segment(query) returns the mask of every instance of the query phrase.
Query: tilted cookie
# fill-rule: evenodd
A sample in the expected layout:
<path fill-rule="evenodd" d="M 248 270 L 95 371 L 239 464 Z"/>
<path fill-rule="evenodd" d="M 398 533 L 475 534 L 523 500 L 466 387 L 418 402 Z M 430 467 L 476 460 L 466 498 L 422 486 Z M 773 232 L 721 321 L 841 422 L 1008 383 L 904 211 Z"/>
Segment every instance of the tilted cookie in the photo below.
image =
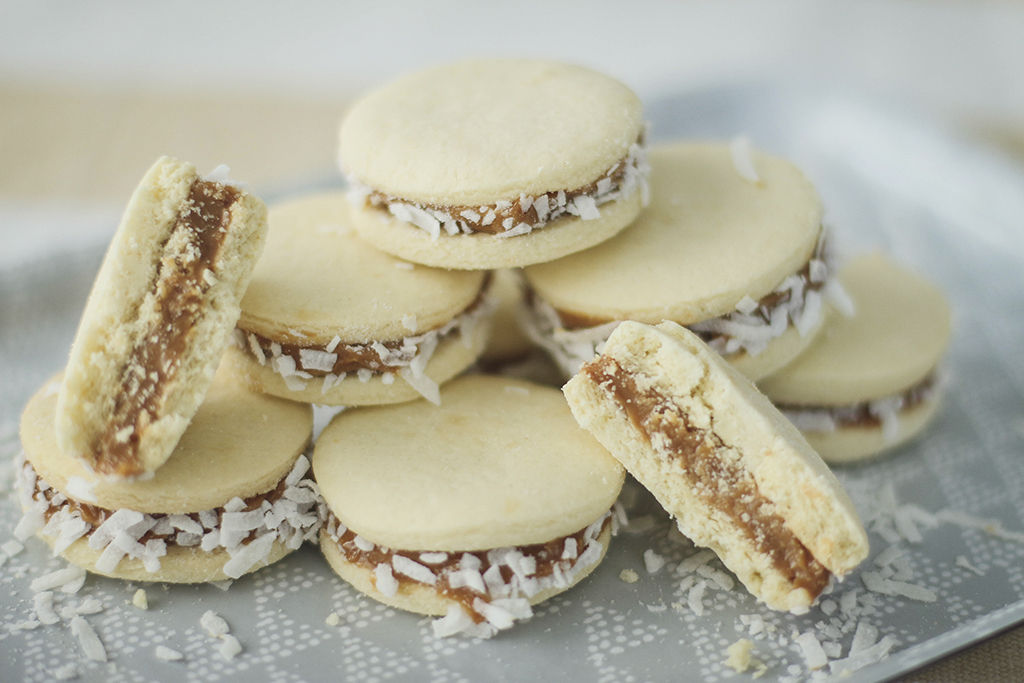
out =
<path fill-rule="evenodd" d="M 446 616 L 433 625 L 438 636 L 459 632 L 487 636 L 533 614 L 529 606 L 570 588 L 590 573 L 604 557 L 610 538 L 611 508 L 625 479 L 622 468 L 591 436 L 577 426 L 558 390 L 507 378 L 469 374 L 441 387 L 443 402 L 439 409 L 423 401 L 346 411 L 337 416 L 317 440 L 312 465 L 330 513 L 321 534 L 321 548 L 330 565 L 345 580 L 374 599 L 413 612 Z"/>
<path fill-rule="evenodd" d="M 482 272 L 448 271 L 410 264 L 367 245 L 351 229 L 348 203 L 341 192 L 303 196 L 271 207 L 268 245 L 245 295 L 232 349 L 226 356 L 231 367 L 254 389 L 295 400 L 332 405 L 363 405 L 402 402 L 422 397 L 438 401 L 438 386 L 474 363 L 486 344 L 493 307 L 489 292 L 490 276 Z"/>
<path fill-rule="evenodd" d="M 98 473 L 116 478 L 148 476 L 168 458 L 202 400 L 239 314 L 239 303 L 264 242 L 266 230 L 265 207 L 259 199 L 232 184 L 198 176 L 192 164 L 162 156 L 146 173 L 130 200 L 92 288 L 72 346 L 56 409 L 57 441 L 61 449 Z"/>
<path fill-rule="evenodd" d="M 795 428 L 741 374 L 684 327 L 667 322 L 655 327 L 624 321 L 611 336 L 602 354 L 588 363 L 562 389 L 578 423 L 594 434 L 675 519 L 681 531 L 697 544 L 711 548 L 754 596 L 775 610 L 804 611 L 827 586 L 832 575 L 842 576 L 858 565 L 868 554 L 867 536 L 851 502 L 830 470 Z"/>
<path fill-rule="evenodd" d="M 688 326 L 752 380 L 766 375 L 796 357 L 811 341 L 822 323 L 822 295 L 831 275 L 825 254 L 821 203 L 813 187 L 790 162 L 759 153 L 737 159 L 733 147 L 724 144 L 683 142 L 652 147 L 652 203 L 624 233 L 591 249 L 553 262 L 527 267 L 524 272 L 532 294 L 532 337 L 551 353 L 569 377 L 594 355 L 619 320 L 633 320 L 654 325 L 666 319 Z"/>
<path fill-rule="evenodd" d="M 57 447 L 54 431 L 57 377 L 32 396 L 21 418 L 20 433 L 26 461 L 21 464 L 18 479 L 23 518 L 18 527 L 19 536 L 37 534 L 53 547 L 53 553 L 93 573 L 129 580 L 192 583 L 236 578 L 282 558 L 319 532 L 321 507 L 317 487 L 308 474 L 309 464 L 303 453 L 312 435 L 312 407 L 250 392 L 234 383 L 223 371 L 218 373 L 203 402 L 167 462 L 148 480 L 115 480 L 97 475 Z"/>
<path fill-rule="evenodd" d="M 830 314 L 824 331 L 806 352 L 785 368 L 760 382 L 759 387 L 802 432 L 822 457 L 829 462 L 844 462 L 867 458 L 906 442 L 922 431 L 937 411 L 942 388 L 938 368 L 951 334 L 950 309 L 942 292 L 921 277 L 898 266 L 879 252 L 858 257 L 843 268 L 839 277 L 853 304 L 853 315 Z"/>
<path fill-rule="evenodd" d="M 352 220 L 363 238 L 377 247 L 411 261 L 444 268 L 477 269 L 517 266 L 551 260 L 587 248 L 616 234 L 635 218 L 646 198 L 646 164 L 643 147 L 644 125 L 640 101 L 626 86 L 606 76 L 581 67 L 545 61 L 508 59 L 467 61 L 431 68 L 404 76 L 366 95 L 351 107 L 340 128 L 340 163 L 357 200 Z"/>

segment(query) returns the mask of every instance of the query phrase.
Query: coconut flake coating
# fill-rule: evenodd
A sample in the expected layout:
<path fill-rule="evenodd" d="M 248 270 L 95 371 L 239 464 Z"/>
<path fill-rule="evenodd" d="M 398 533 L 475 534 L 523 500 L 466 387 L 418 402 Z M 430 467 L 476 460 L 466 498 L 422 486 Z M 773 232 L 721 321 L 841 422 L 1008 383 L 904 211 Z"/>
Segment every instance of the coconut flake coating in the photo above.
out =
<path fill-rule="evenodd" d="M 743 354 L 756 357 L 765 351 L 770 343 L 784 335 L 791 328 L 796 328 L 801 337 L 814 333 L 822 323 L 824 298 L 827 289 L 839 286 L 832 278 L 834 270 L 827 252 L 823 231 L 812 257 L 799 271 L 787 276 L 769 293 L 757 301 L 746 295 L 737 302 L 734 310 L 721 316 L 686 325 L 712 348 L 727 357 Z M 524 310 L 523 325 L 533 341 L 546 350 L 567 375 L 572 375 L 602 350 L 607 339 L 620 321 L 592 321 L 583 316 L 561 313 L 532 291 Z"/>
<path fill-rule="evenodd" d="M 641 202 L 645 207 L 649 200 L 648 176 L 649 168 L 642 142 L 630 146 L 628 155 L 608 169 L 595 181 L 582 188 L 562 189 L 534 196 L 525 194 L 488 205 L 467 206 L 428 205 L 384 194 L 349 176 L 350 198 L 354 204 L 362 203 L 389 213 L 396 218 L 424 230 L 434 239 L 447 235 L 483 233 L 508 238 L 527 234 L 566 216 L 575 216 L 585 221 L 601 218 L 601 205 L 613 201 L 628 198 L 637 192 L 641 192 Z"/>
<path fill-rule="evenodd" d="M 540 544 L 496 548 L 484 551 L 454 552 L 393 550 L 373 543 L 347 528 L 329 511 L 325 525 L 327 537 L 337 545 L 347 561 L 372 571 L 374 588 L 387 597 L 395 597 L 402 583 L 413 582 L 433 588 L 439 595 L 453 601 L 446 616 L 434 622 L 433 629 L 436 636 L 460 634 L 486 638 L 512 626 L 515 621 L 532 617 L 531 599 L 543 599 L 543 594 L 565 591 L 588 573 L 603 558 L 606 548 L 600 537 L 611 524 L 614 528 L 614 518 L 610 510 L 578 532 Z"/>
<path fill-rule="evenodd" d="M 30 463 L 21 460 L 18 475 L 18 490 L 24 517 L 18 526 L 19 535 L 40 534 L 52 544 L 54 555 L 62 554 L 79 539 L 85 539 L 90 549 L 100 553 L 91 570 L 117 577 L 119 564 L 127 558 L 140 560 L 153 580 L 168 580 L 161 573 L 161 558 L 166 556 L 169 547 L 193 548 L 208 553 L 223 549 L 228 557 L 221 570 L 229 578 L 237 578 L 267 561 L 275 541 L 292 550 L 297 549 L 304 540 L 316 539 L 326 510 L 316 484 L 309 475 L 309 460 L 301 455 L 286 477 L 271 490 L 245 499 L 234 497 L 222 507 L 184 514 L 150 514 L 128 509 L 110 510 L 70 498 L 53 488 L 38 476 Z"/>

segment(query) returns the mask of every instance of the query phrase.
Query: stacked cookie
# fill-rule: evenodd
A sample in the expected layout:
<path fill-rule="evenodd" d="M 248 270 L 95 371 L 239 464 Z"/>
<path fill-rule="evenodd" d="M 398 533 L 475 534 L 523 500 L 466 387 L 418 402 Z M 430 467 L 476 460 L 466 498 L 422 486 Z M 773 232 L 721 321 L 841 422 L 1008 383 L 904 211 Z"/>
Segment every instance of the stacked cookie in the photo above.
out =
<path fill-rule="evenodd" d="M 356 589 L 395 607 L 438 616 L 436 634 L 490 635 L 532 614 L 531 605 L 574 586 L 594 570 L 607 551 L 615 518 L 611 511 L 627 470 L 652 492 L 694 542 L 713 548 L 756 597 L 774 609 L 805 610 L 835 577 L 849 572 L 867 555 L 866 535 L 842 488 L 810 444 L 752 383 L 756 381 L 803 427 L 828 415 L 834 430 L 859 429 L 859 446 L 811 441 L 825 453 L 846 460 L 896 442 L 891 424 L 905 411 L 905 439 L 934 413 L 937 363 L 949 328 L 940 297 L 886 265 L 851 266 L 842 276 L 859 316 L 845 319 L 825 304 L 843 301 L 826 244 L 820 200 L 808 180 L 790 163 L 752 151 L 744 144 L 674 143 L 653 148 L 648 165 L 641 103 L 625 85 L 581 67 L 528 60 L 490 60 L 435 67 L 397 80 L 359 99 L 340 125 L 340 162 L 350 189 L 289 198 L 270 209 L 219 174 L 200 179 L 188 164 L 160 159 L 134 194 L 90 297 L 65 372 L 32 398 L 22 419 L 24 531 L 37 532 L 69 560 L 101 574 L 139 580 L 204 581 L 237 576 L 275 561 L 307 539 L 318 539 L 329 565 Z M 499 364 L 524 352 L 528 338 L 551 355 L 567 383 L 565 391 L 505 377 L 461 375 L 469 368 Z M 901 316 L 923 299 L 934 325 L 895 353 L 886 343 Z M 346 407 L 321 434 L 309 459 L 313 403 Z M 872 303 L 891 286 L 907 294 L 895 309 Z M 495 308 L 500 339 L 488 343 Z M 926 358 L 906 359 L 924 345 Z"/>
<path fill-rule="evenodd" d="M 244 391 L 226 371 L 216 369 L 240 312 L 240 301 L 265 240 L 266 222 L 264 204 L 218 173 L 201 178 L 190 164 L 163 157 L 149 170 L 131 198 L 88 299 L 64 373 L 48 382 L 29 402 L 20 422 L 24 455 L 19 478 L 23 516 L 18 535 L 37 533 L 59 554 L 94 573 L 134 580 L 197 582 L 235 578 L 277 560 L 316 535 L 320 525 L 319 501 L 304 452 L 313 432 L 311 407 Z"/>

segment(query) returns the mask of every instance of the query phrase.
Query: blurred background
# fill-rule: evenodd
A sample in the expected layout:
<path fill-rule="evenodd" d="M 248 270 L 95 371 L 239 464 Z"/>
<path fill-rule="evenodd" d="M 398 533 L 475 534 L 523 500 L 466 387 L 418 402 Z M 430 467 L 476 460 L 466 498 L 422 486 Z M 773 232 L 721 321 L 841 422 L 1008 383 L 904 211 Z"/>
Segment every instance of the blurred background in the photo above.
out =
<path fill-rule="evenodd" d="M 537 56 L 578 62 L 609 73 L 631 85 L 647 103 L 669 95 L 725 84 L 819 84 L 915 111 L 921 117 L 942 120 L 964 134 L 1024 160 L 1024 2 L 829 2 L 815 1 L 661 2 L 520 2 L 503 5 L 453 0 L 422 2 L 209 2 L 186 0 L 173 3 L 38 1 L 4 0 L 0 30 L 0 226 L 5 244 L 0 265 L 28 261 L 53 248 L 66 249 L 107 239 L 136 181 L 156 156 L 167 153 L 193 161 L 202 171 L 227 162 L 236 177 L 271 195 L 334 180 L 335 128 L 346 103 L 366 88 L 410 69 L 472 55 Z"/>

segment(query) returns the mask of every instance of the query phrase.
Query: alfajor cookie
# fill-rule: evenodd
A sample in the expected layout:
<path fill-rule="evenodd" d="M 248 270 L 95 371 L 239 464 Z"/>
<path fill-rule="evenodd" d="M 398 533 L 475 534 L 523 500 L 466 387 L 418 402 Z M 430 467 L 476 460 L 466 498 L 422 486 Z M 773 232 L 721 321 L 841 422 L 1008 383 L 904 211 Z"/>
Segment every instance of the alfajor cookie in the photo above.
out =
<path fill-rule="evenodd" d="M 816 335 L 822 320 L 822 293 L 830 279 L 830 266 L 824 254 L 822 207 L 814 188 L 797 168 L 783 160 L 758 153 L 738 157 L 740 147 L 707 143 L 675 143 L 651 148 L 652 203 L 626 232 L 600 245 L 554 262 L 527 267 L 524 272 L 531 291 L 530 333 L 570 376 L 595 354 L 619 320 L 632 320 L 652 324 L 668 320 L 690 327 L 752 380 L 766 375 L 795 358 Z"/>
<path fill-rule="evenodd" d="M 342 193 L 323 193 L 294 199 L 270 208 L 268 247 L 256 268 L 245 298 L 228 362 L 252 389 L 296 400 L 331 405 L 362 405 L 401 402 L 421 397 L 438 402 L 438 386 L 475 362 L 486 344 L 493 304 L 488 294 L 489 275 L 481 272 L 445 271 L 411 264 L 370 247 L 351 230 L 348 202 Z"/>
<path fill-rule="evenodd" d="M 368 94 L 354 104 L 341 123 L 339 160 L 354 195 L 353 223 L 364 238 L 377 247 L 411 261 L 444 268 L 473 269 L 508 267 L 553 260 L 606 240 L 632 222 L 646 199 L 646 164 L 643 145 L 644 125 L 641 102 L 626 86 L 606 76 L 579 66 L 543 61 L 506 59 L 464 61 L 406 75 Z"/>
<path fill-rule="evenodd" d="M 57 446 L 54 427 L 58 376 L 33 396 L 21 417 L 20 433 L 25 456 L 18 473 L 19 494 L 24 515 L 15 532 L 21 539 L 36 534 L 52 546 L 53 553 L 91 572 L 126 580 L 192 583 L 236 578 L 276 561 L 298 548 L 305 539 L 315 539 L 321 524 L 322 504 L 304 452 L 312 436 L 312 407 L 250 392 L 240 387 L 221 370 L 168 461 L 147 480 L 113 480 L 96 475 Z"/>
<path fill-rule="evenodd" d="M 334 570 L 357 589 L 382 602 L 409 611 L 446 617 L 433 623 L 436 636 L 461 632 L 486 637 L 533 613 L 530 606 L 570 588 L 594 570 L 606 552 L 611 532 L 611 510 L 623 483 L 624 471 L 596 440 L 576 425 L 559 391 L 518 380 L 489 376 L 465 376 L 443 386 L 440 409 L 423 402 L 346 411 L 336 417 L 317 440 L 312 466 L 330 512 L 321 534 L 321 549 Z"/>
<path fill-rule="evenodd" d="M 115 477 L 148 476 L 168 458 L 202 400 L 239 314 L 239 303 L 264 242 L 266 230 L 265 207 L 260 200 L 223 178 L 201 178 L 191 164 L 163 156 L 150 168 L 131 197 L 91 291 L 72 346 L 56 408 L 56 434 L 58 447 L 99 474 Z"/>
<path fill-rule="evenodd" d="M 655 327 L 624 321 L 610 337 L 602 354 L 585 365 L 562 389 L 578 423 L 597 437 L 641 484 L 650 490 L 676 521 L 680 530 L 697 544 L 711 548 L 755 597 L 774 610 L 805 611 L 826 587 L 833 575 L 841 577 L 859 564 L 869 552 L 866 533 L 848 496 L 827 466 L 797 431 L 746 378 L 688 330 L 670 321 Z"/>
<path fill-rule="evenodd" d="M 822 333 L 806 352 L 785 368 L 760 382 L 760 389 L 790 418 L 824 459 L 830 462 L 844 462 L 866 458 L 904 443 L 922 431 L 937 411 L 941 390 L 938 366 L 949 342 L 951 330 L 950 309 L 943 294 L 925 279 L 896 265 L 879 252 L 855 258 L 838 275 L 855 308 L 853 316 L 831 314 Z"/>

